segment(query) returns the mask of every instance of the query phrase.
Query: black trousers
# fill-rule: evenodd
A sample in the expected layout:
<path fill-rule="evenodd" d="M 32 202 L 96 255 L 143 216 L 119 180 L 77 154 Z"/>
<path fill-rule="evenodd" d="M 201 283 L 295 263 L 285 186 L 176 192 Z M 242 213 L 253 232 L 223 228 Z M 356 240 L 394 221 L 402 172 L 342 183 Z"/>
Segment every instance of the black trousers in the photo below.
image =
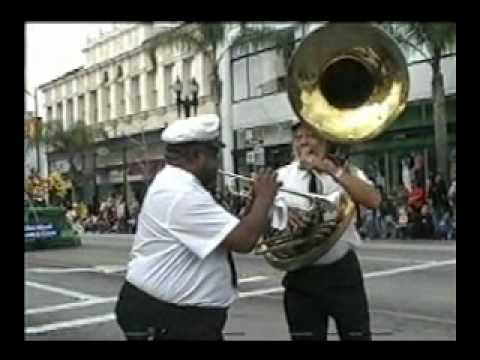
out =
<path fill-rule="evenodd" d="M 179 306 L 161 301 L 145 293 L 126 281 L 121 289 L 115 309 L 117 321 L 127 340 L 153 341 L 170 340 L 223 340 L 222 332 L 227 318 L 227 308 L 208 308 L 192 306 Z"/>
<path fill-rule="evenodd" d="M 365 291 L 361 269 L 355 251 L 349 251 L 343 258 L 332 264 L 311 266 L 287 273 L 283 280 L 283 284 L 286 290 L 284 296 L 284 306 L 290 334 L 292 340 L 315 340 L 326 341 L 328 333 L 328 320 L 330 316 L 334 319 L 341 340 L 371 340 L 370 322 L 367 297 Z"/>

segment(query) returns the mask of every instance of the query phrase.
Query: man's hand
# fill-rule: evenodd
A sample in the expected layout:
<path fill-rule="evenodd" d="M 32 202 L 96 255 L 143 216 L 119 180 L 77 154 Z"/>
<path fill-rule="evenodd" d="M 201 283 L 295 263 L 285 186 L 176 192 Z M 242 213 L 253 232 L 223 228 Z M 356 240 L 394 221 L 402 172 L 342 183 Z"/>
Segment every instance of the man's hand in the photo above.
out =
<path fill-rule="evenodd" d="M 306 225 L 299 214 L 293 209 L 289 208 L 291 209 L 288 209 L 288 225 L 289 229 L 293 232 L 297 232 L 300 229 L 302 229 L 306 227 Z"/>
<path fill-rule="evenodd" d="M 317 153 L 309 147 L 305 147 L 301 149 L 300 156 L 300 162 L 303 168 L 309 170 L 315 170 L 321 172 L 325 172 L 333 176 L 339 168 L 336 163 L 330 159 Z"/>
<path fill-rule="evenodd" d="M 254 201 L 263 200 L 270 204 L 273 204 L 273 202 L 281 185 L 281 183 L 277 182 L 277 174 L 271 169 L 269 168 L 255 175 L 253 186 Z"/>

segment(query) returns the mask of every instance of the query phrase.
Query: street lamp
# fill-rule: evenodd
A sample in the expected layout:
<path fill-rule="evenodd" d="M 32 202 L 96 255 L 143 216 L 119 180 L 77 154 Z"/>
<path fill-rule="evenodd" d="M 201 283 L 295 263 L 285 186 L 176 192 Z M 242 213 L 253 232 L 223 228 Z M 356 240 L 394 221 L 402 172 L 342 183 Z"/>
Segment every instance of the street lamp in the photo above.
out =
<path fill-rule="evenodd" d="M 30 140 L 34 140 L 36 149 L 37 171 L 40 176 L 41 165 L 40 156 L 40 147 L 39 140 L 40 133 L 42 129 L 42 120 L 38 115 L 37 88 L 35 88 L 33 96 L 29 91 L 25 89 L 25 94 L 26 94 L 34 99 L 34 114 L 33 118 L 28 121 L 32 122 L 28 125 L 31 130 L 30 134 L 29 132 Z"/>
<path fill-rule="evenodd" d="M 93 166 L 94 184 L 93 205 L 93 206 L 95 210 L 99 208 L 98 194 L 97 173 L 96 171 L 97 167 L 97 156 L 103 157 L 109 155 L 110 152 L 108 148 L 104 146 L 95 149 L 94 153 L 93 154 Z"/>

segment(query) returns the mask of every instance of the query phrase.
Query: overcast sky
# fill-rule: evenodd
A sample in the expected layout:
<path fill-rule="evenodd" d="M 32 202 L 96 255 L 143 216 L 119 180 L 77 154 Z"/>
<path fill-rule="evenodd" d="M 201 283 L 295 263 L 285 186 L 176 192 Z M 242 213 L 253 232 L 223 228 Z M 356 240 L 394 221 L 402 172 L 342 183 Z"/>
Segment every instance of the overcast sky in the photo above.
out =
<path fill-rule="evenodd" d="M 78 23 L 54 22 L 46 23 L 32 22 L 26 24 L 26 65 L 25 69 L 26 83 L 26 89 L 33 95 L 35 87 L 47 82 L 77 67 L 85 64 L 86 60 L 82 51 L 86 44 L 87 36 L 95 37 L 98 36 L 100 30 L 107 31 L 113 29 L 113 23 Z M 40 91 L 38 94 L 38 107 L 40 116 L 44 116 L 42 107 L 43 99 Z M 34 111 L 34 102 L 32 97 L 27 96 L 27 110 Z"/>

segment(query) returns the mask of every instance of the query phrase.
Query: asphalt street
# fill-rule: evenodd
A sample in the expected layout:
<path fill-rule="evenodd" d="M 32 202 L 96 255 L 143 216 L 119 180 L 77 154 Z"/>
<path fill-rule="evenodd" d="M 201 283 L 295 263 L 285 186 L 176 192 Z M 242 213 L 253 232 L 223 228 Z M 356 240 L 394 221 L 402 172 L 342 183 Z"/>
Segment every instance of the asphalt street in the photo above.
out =
<path fill-rule="evenodd" d="M 115 321 L 113 311 L 117 295 L 122 283 L 132 239 L 132 235 L 85 235 L 81 248 L 33 251 L 25 253 L 25 340 L 125 340 Z M 371 311 L 373 340 L 456 340 L 456 242 L 420 241 L 371 241 L 364 244 L 358 252 L 364 274 Z M 225 331 L 225 340 L 289 340 L 285 318 L 283 313 L 281 280 L 283 273 L 271 267 L 261 257 L 250 255 L 235 255 L 240 281 L 240 299 L 231 307 Z M 337 340 L 335 325 L 331 321 L 329 333 L 332 340 Z"/>

